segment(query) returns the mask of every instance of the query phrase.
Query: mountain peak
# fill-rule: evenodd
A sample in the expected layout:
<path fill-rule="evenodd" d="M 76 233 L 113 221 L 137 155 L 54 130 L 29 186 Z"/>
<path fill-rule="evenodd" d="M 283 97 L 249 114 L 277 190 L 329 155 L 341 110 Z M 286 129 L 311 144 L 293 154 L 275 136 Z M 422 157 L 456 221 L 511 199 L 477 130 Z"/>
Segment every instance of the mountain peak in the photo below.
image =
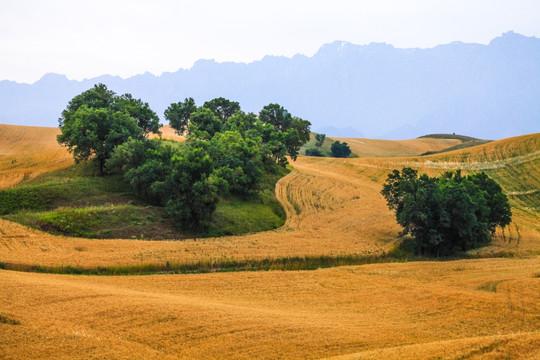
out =
<path fill-rule="evenodd" d="M 493 45 L 497 46 L 497 45 L 520 44 L 520 45 L 525 43 L 534 41 L 539 39 L 535 37 L 528 37 L 515 32 L 511 30 L 504 33 L 500 36 L 492 39 L 489 45 Z"/>
<path fill-rule="evenodd" d="M 58 83 L 62 82 L 69 81 L 66 75 L 53 73 L 47 73 L 41 77 L 36 83 Z"/>

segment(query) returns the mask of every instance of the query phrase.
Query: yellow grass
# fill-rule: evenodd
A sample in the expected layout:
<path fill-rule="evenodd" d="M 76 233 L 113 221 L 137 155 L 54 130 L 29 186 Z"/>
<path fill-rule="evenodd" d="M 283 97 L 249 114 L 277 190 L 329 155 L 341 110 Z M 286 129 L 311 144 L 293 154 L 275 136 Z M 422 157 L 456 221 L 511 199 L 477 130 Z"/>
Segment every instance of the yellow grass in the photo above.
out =
<path fill-rule="evenodd" d="M 384 157 L 409 156 L 420 155 L 429 151 L 440 151 L 445 149 L 462 143 L 460 140 L 452 139 L 421 138 L 408 140 L 386 140 L 355 138 L 336 138 L 336 140 L 347 142 L 353 153 L 360 157 Z"/>
<path fill-rule="evenodd" d="M 170 125 L 164 125 L 160 128 L 161 134 L 161 138 L 179 141 L 183 141 L 185 140 L 185 136 L 178 135 L 175 130 L 170 127 Z M 150 134 L 150 138 L 159 138 L 159 135 L 154 134 Z"/>
<path fill-rule="evenodd" d="M 73 162 L 72 156 L 56 142 L 56 137 L 60 132 L 58 128 L 4 125 L 0 123 L 0 190 L 9 187 L 16 185 L 25 179 L 31 179 L 45 172 L 57 170 L 71 166 Z"/>
<path fill-rule="evenodd" d="M 479 358 L 484 359 L 531 359 L 538 355 L 540 347 L 540 295 L 539 261 L 537 257 L 529 259 L 498 259 L 468 260 L 439 263 L 380 264 L 357 267 L 344 267 L 306 272 L 272 272 L 114 277 L 68 276 L 0 271 L 0 303 L 2 317 L 17 321 L 20 325 L 0 324 L 0 358 L 21 359 L 86 359 L 90 358 L 125 359 L 131 358 L 160 359 L 209 358 L 260 359 L 289 358 L 293 359 L 322 358 L 343 355 L 345 359 L 437 359 Z M 496 284 L 495 291 L 485 291 L 486 284 Z"/>

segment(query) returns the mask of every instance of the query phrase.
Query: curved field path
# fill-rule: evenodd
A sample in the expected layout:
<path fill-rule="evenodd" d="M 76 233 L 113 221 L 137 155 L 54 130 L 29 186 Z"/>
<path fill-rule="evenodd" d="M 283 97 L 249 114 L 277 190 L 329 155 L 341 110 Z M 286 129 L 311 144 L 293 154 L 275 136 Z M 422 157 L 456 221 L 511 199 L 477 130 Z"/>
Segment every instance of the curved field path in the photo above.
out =
<path fill-rule="evenodd" d="M 138 265 L 147 263 L 188 262 L 226 258 L 233 259 L 256 259 L 310 255 L 366 254 L 389 250 L 393 245 L 399 228 L 394 222 L 392 213 L 385 209 L 384 199 L 378 194 L 380 185 L 368 179 L 360 179 L 314 168 L 308 159 L 301 158 L 295 165 L 295 170 L 277 183 L 276 194 L 287 212 L 286 225 L 278 230 L 242 236 L 176 241 L 105 240 L 59 237 L 34 230 L 0 219 L 0 261 L 14 263 L 49 265 L 67 265 L 89 267 L 119 265 Z"/>

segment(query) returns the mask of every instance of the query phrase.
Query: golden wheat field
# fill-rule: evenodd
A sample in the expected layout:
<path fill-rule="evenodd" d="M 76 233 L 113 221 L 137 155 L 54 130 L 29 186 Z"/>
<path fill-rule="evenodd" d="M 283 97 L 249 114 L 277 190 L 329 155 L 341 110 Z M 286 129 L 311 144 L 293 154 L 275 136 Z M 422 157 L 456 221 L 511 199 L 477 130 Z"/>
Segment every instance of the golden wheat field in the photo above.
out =
<path fill-rule="evenodd" d="M 421 154 L 430 151 L 439 151 L 461 143 L 461 140 L 449 139 L 421 138 L 408 140 L 383 140 L 375 139 L 353 138 L 335 138 L 338 140 L 346 142 L 353 153 L 360 157 L 379 157 L 412 156 Z"/>
<path fill-rule="evenodd" d="M 35 177 L 42 173 L 61 169 L 73 165 L 73 157 L 57 144 L 55 140 L 60 133 L 59 128 L 54 128 L 6 125 L 0 124 L 0 189 L 6 188 L 20 183 L 22 180 Z"/>
<path fill-rule="evenodd" d="M 497 232 L 492 246 L 477 250 L 479 257 L 504 252 L 515 257 L 435 262 L 388 263 L 304 271 L 239 272 L 190 275 L 88 276 L 41 274 L 0 270 L 0 358 L 15 359 L 40 358 L 165 358 L 250 358 L 427 359 L 534 359 L 540 357 L 540 205 L 537 200 L 540 187 L 540 133 L 498 141 L 468 149 L 421 157 L 413 155 L 454 146 L 455 140 L 419 139 L 397 142 L 360 139 L 353 151 L 364 157 L 345 159 L 299 157 L 292 165 L 293 171 L 278 182 L 275 193 L 287 212 L 287 224 L 278 230 L 241 236 L 178 241 L 94 240 L 54 236 L 0 219 L 0 262 L 21 265 L 96 267 L 211 261 L 222 259 L 271 259 L 284 257 L 383 253 L 395 247 L 400 229 L 379 192 L 388 172 L 408 165 L 432 175 L 459 168 L 469 171 L 485 171 L 500 183 L 511 200 L 514 221 L 506 230 Z M 11 165 L 3 159 L 14 155 L 31 177 L 50 170 L 62 159 L 64 168 L 72 163 L 70 156 L 54 142 L 58 129 L 45 129 L 35 135 L 23 127 L 1 127 L 0 136 L 0 168 L 0 187 L 12 186 L 24 179 L 10 180 Z M 176 137 L 170 130 L 163 131 L 163 138 Z M 51 153 L 41 155 L 39 147 Z M 43 145 L 28 146 L 39 140 Z"/>

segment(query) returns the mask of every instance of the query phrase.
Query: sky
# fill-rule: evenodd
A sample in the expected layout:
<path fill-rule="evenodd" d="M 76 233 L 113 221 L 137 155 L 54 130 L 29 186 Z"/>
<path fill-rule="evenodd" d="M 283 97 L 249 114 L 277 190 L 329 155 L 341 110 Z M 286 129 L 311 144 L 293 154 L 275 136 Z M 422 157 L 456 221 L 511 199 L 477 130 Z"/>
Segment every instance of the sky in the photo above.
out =
<path fill-rule="evenodd" d="M 456 41 L 487 44 L 490 40 L 510 30 L 528 36 L 540 37 L 540 0 L 374 0 L 370 1 L 354 0 L 258 0 L 104 0 L 52 0 L 42 1 L 20 0 L 0 0 L 0 79 L 32 84 L 47 73 L 65 74 L 69 79 L 81 80 L 105 74 L 118 75 L 124 78 L 147 72 L 159 75 L 164 72 L 174 72 L 181 68 L 189 69 L 197 59 L 213 59 L 217 61 L 252 62 L 269 55 L 290 57 L 296 54 L 311 56 L 324 44 L 339 40 L 359 44 L 383 42 L 402 48 L 418 47 L 427 48 Z"/>

